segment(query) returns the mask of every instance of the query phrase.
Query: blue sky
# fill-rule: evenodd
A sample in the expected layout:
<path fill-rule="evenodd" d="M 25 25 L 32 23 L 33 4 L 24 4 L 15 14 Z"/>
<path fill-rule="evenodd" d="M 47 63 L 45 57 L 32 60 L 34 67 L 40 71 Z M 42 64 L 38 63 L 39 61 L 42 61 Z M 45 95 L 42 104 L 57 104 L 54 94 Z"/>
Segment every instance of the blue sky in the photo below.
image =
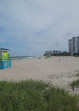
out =
<path fill-rule="evenodd" d="M 45 50 L 59 50 L 63 51 L 64 50 L 68 50 L 68 39 L 69 39 L 74 36 L 78 36 L 79 34 L 79 0 L 0 0 L 0 47 L 8 48 L 12 50 L 11 54 L 12 56 L 15 52 L 16 54 L 14 55 L 38 56 L 43 55 Z"/>

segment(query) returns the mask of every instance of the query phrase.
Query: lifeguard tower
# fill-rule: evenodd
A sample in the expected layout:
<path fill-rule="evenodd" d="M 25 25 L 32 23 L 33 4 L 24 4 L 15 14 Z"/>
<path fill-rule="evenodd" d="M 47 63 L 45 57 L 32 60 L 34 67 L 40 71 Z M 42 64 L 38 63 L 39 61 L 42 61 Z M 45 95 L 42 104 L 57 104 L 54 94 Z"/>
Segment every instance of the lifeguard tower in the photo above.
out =
<path fill-rule="evenodd" d="M 11 65 L 10 54 L 8 54 L 8 51 L 11 51 L 9 49 L 1 48 L 0 49 L 0 69 L 3 69 L 11 67 Z"/>

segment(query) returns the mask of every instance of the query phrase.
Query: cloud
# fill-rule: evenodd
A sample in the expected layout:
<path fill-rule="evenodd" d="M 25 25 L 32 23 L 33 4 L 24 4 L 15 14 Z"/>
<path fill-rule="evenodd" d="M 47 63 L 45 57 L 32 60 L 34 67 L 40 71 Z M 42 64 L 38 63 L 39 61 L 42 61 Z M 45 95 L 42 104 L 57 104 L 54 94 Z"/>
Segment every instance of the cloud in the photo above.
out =
<path fill-rule="evenodd" d="M 17 46 L 16 49 L 18 54 L 19 54 L 18 50 L 21 49 L 22 49 L 22 53 L 25 54 L 25 48 L 26 50 L 26 55 L 41 55 L 43 54 L 45 50 L 52 50 L 56 49 L 61 50 L 67 50 L 68 46 L 68 39 L 72 37 L 73 36 L 78 36 L 79 34 L 79 13 L 78 15 L 79 5 L 78 7 L 79 1 L 77 0 L 38 0 L 40 1 L 34 0 L 4 0 L 2 1 L 0 0 L 0 39 L 2 39 L 2 38 L 8 42 L 8 45 L 5 46 L 9 47 L 12 43 L 13 44 L 12 49 L 15 50 L 14 44 L 16 46 Z M 20 45 L 17 45 L 18 43 Z M 24 46 L 23 44 L 24 42 Z"/>

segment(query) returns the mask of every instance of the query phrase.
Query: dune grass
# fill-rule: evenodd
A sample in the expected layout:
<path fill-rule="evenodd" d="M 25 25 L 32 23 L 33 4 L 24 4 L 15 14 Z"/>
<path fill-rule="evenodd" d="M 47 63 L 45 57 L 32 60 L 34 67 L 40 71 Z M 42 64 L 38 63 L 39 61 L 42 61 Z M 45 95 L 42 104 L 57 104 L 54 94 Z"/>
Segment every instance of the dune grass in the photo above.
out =
<path fill-rule="evenodd" d="M 79 77 L 79 73 L 78 74 L 77 72 L 76 77 Z"/>
<path fill-rule="evenodd" d="M 56 88 L 52 86 L 48 83 L 44 83 L 43 81 L 37 81 L 29 80 L 25 80 L 27 81 L 13 82 L 7 82 L 5 81 L 1 82 L 0 80 L 0 111 L 79 111 L 79 107 L 78 103 L 79 101 L 77 97 L 75 96 L 69 95 L 68 92 L 67 92 L 62 89 L 62 90 L 58 88 Z"/>
<path fill-rule="evenodd" d="M 79 88 L 79 79 L 75 81 L 74 81 L 70 84 L 72 88 L 73 87 Z"/>
<path fill-rule="evenodd" d="M 46 59 L 48 59 L 52 57 L 53 56 L 45 56 Z"/>

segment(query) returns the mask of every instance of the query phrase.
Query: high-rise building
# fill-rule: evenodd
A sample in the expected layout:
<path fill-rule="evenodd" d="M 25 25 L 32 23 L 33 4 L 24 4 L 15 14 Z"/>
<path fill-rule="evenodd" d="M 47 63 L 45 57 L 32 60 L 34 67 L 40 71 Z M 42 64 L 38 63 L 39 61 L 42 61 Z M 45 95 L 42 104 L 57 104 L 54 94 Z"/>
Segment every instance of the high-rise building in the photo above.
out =
<path fill-rule="evenodd" d="M 75 38 L 75 52 L 78 53 L 79 53 L 79 36 Z"/>
<path fill-rule="evenodd" d="M 72 46 L 71 53 L 75 53 L 75 41 L 76 37 L 72 37 Z"/>
<path fill-rule="evenodd" d="M 69 49 L 69 53 L 73 52 L 72 51 L 72 39 L 69 39 L 68 43 Z"/>
<path fill-rule="evenodd" d="M 69 42 L 69 53 L 74 54 L 75 53 L 79 53 L 79 36 L 77 37 L 72 37 L 72 39 L 69 39 L 68 44 Z"/>

